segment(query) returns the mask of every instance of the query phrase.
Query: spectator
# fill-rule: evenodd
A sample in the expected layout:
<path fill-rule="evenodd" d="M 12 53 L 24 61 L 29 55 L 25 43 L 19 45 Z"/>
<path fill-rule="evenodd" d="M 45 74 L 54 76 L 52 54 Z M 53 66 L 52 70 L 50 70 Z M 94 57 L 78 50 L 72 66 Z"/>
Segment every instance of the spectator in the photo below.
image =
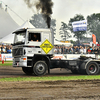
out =
<path fill-rule="evenodd" d="M 57 54 L 57 48 L 58 47 L 54 46 L 54 53 Z"/>
<path fill-rule="evenodd" d="M 81 45 L 80 49 L 80 53 L 83 54 L 84 50 L 84 49 Z"/>
<path fill-rule="evenodd" d="M 73 50 L 72 46 L 70 46 L 69 51 L 70 54 L 73 54 Z"/>
<path fill-rule="evenodd" d="M 10 46 L 7 50 L 7 53 L 11 53 L 11 49 Z"/>
<path fill-rule="evenodd" d="M 94 52 L 96 54 L 100 53 L 99 52 L 99 50 L 97 46 L 96 45 Z"/>
<path fill-rule="evenodd" d="M 66 54 L 66 49 L 64 45 L 63 48 L 63 54 Z"/>
<path fill-rule="evenodd" d="M 59 46 L 58 50 L 58 54 L 61 54 L 61 47 Z"/>
<path fill-rule="evenodd" d="M 0 45 L 0 55 L 1 53 L 1 49 L 2 45 Z"/>
<path fill-rule="evenodd" d="M 65 50 L 66 54 L 70 53 L 69 52 L 69 50 L 67 46 L 66 45 Z"/>
<path fill-rule="evenodd" d="M 77 47 L 77 52 L 79 55 L 80 50 L 78 46 Z"/>
<path fill-rule="evenodd" d="M 6 52 L 9 48 L 9 45 L 6 45 Z"/>
<path fill-rule="evenodd" d="M 93 55 L 95 53 L 95 49 L 93 45 L 91 52 Z"/>
<path fill-rule="evenodd" d="M 6 53 L 6 49 L 4 45 L 2 45 L 1 50 L 1 54 Z"/>
<path fill-rule="evenodd" d="M 70 47 L 67 47 L 66 50 L 66 54 L 69 54 L 70 50 L 69 52 Z"/>
<path fill-rule="evenodd" d="M 61 51 L 62 54 L 64 54 L 64 46 L 62 46 Z"/>
<path fill-rule="evenodd" d="M 88 46 L 87 51 L 88 55 L 89 54 L 91 53 L 90 46 Z"/>
<path fill-rule="evenodd" d="M 87 52 L 87 50 L 85 46 L 83 49 L 83 53 L 86 54 Z"/>

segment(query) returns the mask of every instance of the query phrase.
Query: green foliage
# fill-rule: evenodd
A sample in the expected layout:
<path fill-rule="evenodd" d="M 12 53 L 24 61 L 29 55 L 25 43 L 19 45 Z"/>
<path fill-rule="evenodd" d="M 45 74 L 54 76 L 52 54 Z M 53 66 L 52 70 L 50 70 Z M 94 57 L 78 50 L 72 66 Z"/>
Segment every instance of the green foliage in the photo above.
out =
<path fill-rule="evenodd" d="M 55 36 L 56 32 L 56 21 L 57 20 L 53 19 L 51 21 L 51 28 L 50 26 L 51 31 Z"/>
<path fill-rule="evenodd" d="M 76 42 L 77 41 L 70 40 L 70 42 L 74 45 Z"/>
<path fill-rule="evenodd" d="M 73 17 L 75 18 L 70 18 L 68 26 L 70 31 L 73 33 L 74 33 L 74 37 L 78 38 L 76 39 L 81 39 L 82 38 L 85 33 L 86 35 L 86 31 L 83 31 L 73 32 L 72 22 L 77 21 L 81 21 L 85 19 L 83 15 L 79 14 L 77 14 Z"/>
<path fill-rule="evenodd" d="M 69 29 L 66 23 L 62 22 L 61 21 L 62 24 L 60 30 L 60 34 L 62 39 L 65 41 L 72 36 L 70 34 L 68 31 Z"/>
<path fill-rule="evenodd" d="M 88 27 L 88 31 L 89 31 L 94 34 L 96 35 L 96 38 L 97 36 L 99 41 L 100 37 L 100 13 L 96 14 L 95 13 L 89 16 L 87 16 Z"/>

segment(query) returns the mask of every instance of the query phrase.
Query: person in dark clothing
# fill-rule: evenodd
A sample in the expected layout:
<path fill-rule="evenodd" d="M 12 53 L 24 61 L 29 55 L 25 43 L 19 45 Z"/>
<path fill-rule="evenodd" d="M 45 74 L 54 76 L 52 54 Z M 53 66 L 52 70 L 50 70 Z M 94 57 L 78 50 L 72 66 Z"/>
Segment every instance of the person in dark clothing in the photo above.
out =
<path fill-rule="evenodd" d="M 93 54 L 95 54 L 95 49 L 93 45 L 91 52 Z"/>
<path fill-rule="evenodd" d="M 7 53 L 11 53 L 11 49 L 10 46 L 7 50 Z"/>
<path fill-rule="evenodd" d="M 99 52 L 99 51 L 98 47 L 95 47 L 94 54 L 98 54 Z"/>
<path fill-rule="evenodd" d="M 73 49 L 73 53 L 74 55 L 77 51 L 76 46 L 74 46 Z"/>
<path fill-rule="evenodd" d="M 38 42 L 39 41 L 37 36 L 38 35 L 34 34 L 32 40 L 30 41 L 37 41 Z"/>

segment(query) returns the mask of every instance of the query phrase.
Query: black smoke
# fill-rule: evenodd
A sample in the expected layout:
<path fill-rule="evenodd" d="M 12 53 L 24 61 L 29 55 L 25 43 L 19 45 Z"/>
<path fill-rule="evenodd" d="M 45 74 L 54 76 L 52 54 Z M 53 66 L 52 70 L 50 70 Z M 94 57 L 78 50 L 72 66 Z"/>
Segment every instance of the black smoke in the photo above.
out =
<path fill-rule="evenodd" d="M 41 9 L 41 13 L 42 13 L 46 21 L 48 28 L 50 28 L 51 17 L 50 19 L 50 17 L 52 13 L 52 8 L 53 4 L 52 0 L 38 0 L 40 1 L 36 6 L 37 9 Z"/>
<path fill-rule="evenodd" d="M 41 10 L 41 14 L 42 13 L 45 20 L 47 24 L 48 28 L 50 28 L 51 17 L 53 4 L 52 0 L 38 0 L 40 1 L 36 4 L 36 8 L 39 10 Z M 35 5 L 32 3 L 32 0 L 24 0 L 30 9 L 31 8 Z"/>

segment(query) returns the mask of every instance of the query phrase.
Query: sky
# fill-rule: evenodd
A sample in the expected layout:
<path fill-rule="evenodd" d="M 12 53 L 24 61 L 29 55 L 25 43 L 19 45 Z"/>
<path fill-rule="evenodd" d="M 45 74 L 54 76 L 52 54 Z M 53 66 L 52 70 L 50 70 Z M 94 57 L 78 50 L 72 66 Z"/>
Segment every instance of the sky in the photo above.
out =
<path fill-rule="evenodd" d="M 100 13 L 100 0 L 52 0 L 53 4 L 54 3 L 53 7 L 53 11 L 52 18 L 53 18 L 59 21 L 64 21 L 65 23 L 69 23 L 67 22 L 71 19 L 69 18 L 73 18 L 76 14 L 82 14 L 86 19 L 86 16 L 90 15 L 94 13 Z M 7 5 L 15 12 L 24 20 L 30 19 L 32 15 L 33 15 L 38 12 L 36 11 L 35 6 L 33 9 L 35 10 L 33 11 L 27 7 L 27 6 L 24 1 L 25 0 L 0 0 L 4 2 L 3 4 L 4 6 L 4 3 Z M 20 17 L 19 20 L 16 16 L 16 15 L 13 14 L 12 11 L 9 10 L 10 15 L 12 16 L 15 21 L 16 19 L 16 21 L 19 25 L 23 24 L 23 21 L 20 21 Z M 32 1 L 36 1 L 38 0 L 34 0 Z"/>
<path fill-rule="evenodd" d="M 57 25 L 58 29 L 59 29 L 61 22 L 62 21 L 66 23 L 67 24 L 68 24 L 68 20 L 69 22 L 70 18 L 73 18 L 76 14 L 80 14 L 84 16 L 85 18 L 89 15 L 90 15 L 94 13 L 100 13 L 100 0 L 52 0 L 53 4 L 54 3 L 53 7 L 53 11 L 52 18 L 57 20 Z M 9 13 L 14 20 L 15 20 L 18 25 L 22 25 L 24 22 L 25 21 L 31 18 L 31 16 L 32 16 L 37 13 L 37 10 L 36 10 L 34 5 L 33 10 L 29 9 L 25 3 L 24 0 L 1 0 L 3 3 L 3 7 L 4 5 L 4 3 L 9 6 L 12 10 L 18 14 L 21 18 L 17 17 L 14 13 L 13 14 L 11 10 L 9 10 Z M 39 0 L 33 0 L 35 2 Z"/>

